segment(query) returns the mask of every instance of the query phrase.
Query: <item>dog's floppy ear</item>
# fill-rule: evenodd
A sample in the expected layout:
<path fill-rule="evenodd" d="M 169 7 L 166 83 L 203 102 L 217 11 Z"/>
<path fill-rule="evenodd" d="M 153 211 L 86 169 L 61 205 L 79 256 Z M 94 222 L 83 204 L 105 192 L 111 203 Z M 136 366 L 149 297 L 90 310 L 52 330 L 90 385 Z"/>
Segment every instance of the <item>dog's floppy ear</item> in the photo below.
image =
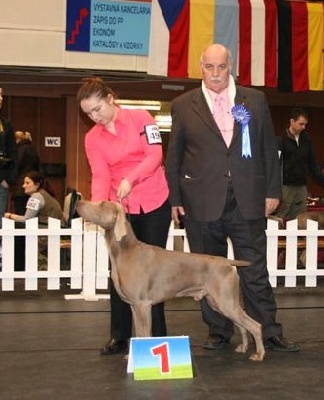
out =
<path fill-rule="evenodd" d="M 114 233 L 117 241 L 120 241 L 127 233 L 126 218 L 125 213 L 121 205 L 117 204 L 116 203 L 116 207 L 117 215 L 116 220 L 114 228 Z"/>

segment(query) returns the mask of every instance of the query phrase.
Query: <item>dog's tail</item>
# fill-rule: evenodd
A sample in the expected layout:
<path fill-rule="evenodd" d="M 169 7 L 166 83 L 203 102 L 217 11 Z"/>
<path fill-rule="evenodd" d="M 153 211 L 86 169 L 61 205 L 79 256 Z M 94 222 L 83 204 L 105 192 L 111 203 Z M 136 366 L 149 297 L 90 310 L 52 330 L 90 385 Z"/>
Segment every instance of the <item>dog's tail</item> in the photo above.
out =
<path fill-rule="evenodd" d="M 229 260 L 231 265 L 234 266 L 238 267 L 251 266 L 251 262 L 247 261 L 239 260 Z"/>

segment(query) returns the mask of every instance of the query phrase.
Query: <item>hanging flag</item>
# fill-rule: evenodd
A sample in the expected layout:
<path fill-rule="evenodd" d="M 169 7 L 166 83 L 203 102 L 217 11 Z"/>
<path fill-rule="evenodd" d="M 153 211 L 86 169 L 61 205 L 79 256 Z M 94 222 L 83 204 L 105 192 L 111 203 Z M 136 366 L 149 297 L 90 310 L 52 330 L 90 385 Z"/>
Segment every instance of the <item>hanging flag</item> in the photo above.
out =
<path fill-rule="evenodd" d="M 188 57 L 189 35 L 189 0 L 173 0 L 172 2 L 167 0 L 152 0 L 151 13 L 151 30 L 149 48 L 148 66 L 147 70 L 148 74 L 175 77 L 188 77 Z"/>
<path fill-rule="evenodd" d="M 199 62 L 201 54 L 206 47 L 214 42 L 213 31 L 214 33 L 214 14 L 215 0 L 204 0 L 202 7 L 201 0 L 190 0 L 190 13 L 189 36 L 189 48 L 188 71 L 188 76 L 194 78 L 201 78 L 200 62 Z"/>
<path fill-rule="evenodd" d="M 323 56 L 322 52 L 323 46 L 323 5 L 318 3 L 311 4 L 310 2 L 288 2 L 282 0 L 278 2 L 278 88 L 283 91 L 294 92 L 312 90 L 323 90 Z"/>
<path fill-rule="evenodd" d="M 298 2 L 291 2 L 292 17 L 291 22 L 292 22 L 291 27 L 292 31 L 291 35 L 292 39 L 292 56 L 291 60 L 292 66 L 292 77 L 293 91 L 306 91 L 309 89 L 308 78 L 308 22 L 307 7 L 306 3 Z"/>
<path fill-rule="evenodd" d="M 308 61 L 309 83 L 309 90 L 323 90 L 323 83 L 324 77 L 323 75 L 324 71 L 323 64 L 324 30 L 324 5 L 319 3 L 314 3 L 314 4 L 307 2 L 308 18 Z"/>
<path fill-rule="evenodd" d="M 264 0 L 265 10 L 265 77 L 264 86 L 273 88 L 277 86 L 277 5 L 276 0 Z"/>
<path fill-rule="evenodd" d="M 251 86 L 251 62 L 252 58 L 251 47 L 251 15 L 252 13 L 250 0 L 239 0 L 239 5 L 240 9 L 239 14 L 239 72 L 238 70 L 239 78 L 239 84 L 246 86 Z"/>
<path fill-rule="evenodd" d="M 292 55 L 291 47 L 292 41 L 292 32 L 291 27 L 292 23 L 291 18 L 291 10 L 290 3 L 284 0 L 278 0 L 277 7 L 278 5 L 278 86 L 279 90 L 286 92 L 292 92 L 293 85 L 292 84 L 292 65 L 291 61 Z"/>
<path fill-rule="evenodd" d="M 232 73 L 235 79 L 238 73 L 237 65 L 238 55 L 239 29 L 239 7 L 238 0 L 217 0 L 215 9 L 214 26 L 214 32 L 213 36 L 215 42 L 222 44 L 231 50 L 232 57 L 233 61 L 233 68 Z"/>
<path fill-rule="evenodd" d="M 263 0 L 251 0 L 251 61 L 250 65 L 251 71 L 251 84 L 254 86 L 264 86 L 265 78 L 265 28 L 266 24 L 265 19 L 265 6 Z"/>
<path fill-rule="evenodd" d="M 239 0 L 239 68 L 238 72 L 240 84 L 246 86 L 264 86 L 275 87 L 277 84 L 277 12 L 276 0 Z"/>

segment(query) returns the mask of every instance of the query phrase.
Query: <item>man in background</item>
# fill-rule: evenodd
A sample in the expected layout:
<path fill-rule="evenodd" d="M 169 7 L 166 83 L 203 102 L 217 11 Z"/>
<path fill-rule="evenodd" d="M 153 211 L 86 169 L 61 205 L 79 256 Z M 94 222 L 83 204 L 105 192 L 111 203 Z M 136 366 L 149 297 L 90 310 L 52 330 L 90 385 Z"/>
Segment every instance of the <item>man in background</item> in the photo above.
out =
<path fill-rule="evenodd" d="M 302 108 L 293 108 L 291 112 L 289 123 L 282 135 L 278 137 L 278 144 L 282 168 L 282 196 L 280 204 L 275 214 L 278 217 L 284 219 L 294 219 L 301 213 L 307 211 L 307 200 L 308 196 L 307 183 L 308 173 L 321 184 L 324 184 L 324 175 L 319 166 L 316 162 L 311 140 L 305 129 L 308 122 L 308 113 Z"/>

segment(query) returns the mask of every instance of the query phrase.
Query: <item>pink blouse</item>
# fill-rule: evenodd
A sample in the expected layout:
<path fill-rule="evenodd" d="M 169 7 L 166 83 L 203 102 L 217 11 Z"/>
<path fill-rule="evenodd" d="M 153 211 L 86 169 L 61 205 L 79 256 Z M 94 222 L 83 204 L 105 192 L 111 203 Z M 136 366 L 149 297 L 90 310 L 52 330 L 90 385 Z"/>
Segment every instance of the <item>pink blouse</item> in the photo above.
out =
<path fill-rule="evenodd" d="M 85 136 L 85 149 L 92 173 L 91 196 L 92 201 L 108 200 L 117 201 L 117 190 L 122 179 L 127 179 L 132 185 L 132 190 L 128 198 L 123 200 L 123 204 L 127 211 L 133 214 L 139 214 L 141 207 L 145 213 L 155 210 L 165 202 L 169 193 L 167 183 L 162 165 L 162 144 L 149 144 L 145 131 L 146 126 L 156 125 L 153 117 L 145 110 L 138 109 L 134 110 L 118 108 L 117 118 L 114 122 L 116 134 L 111 133 L 102 125 L 96 124 Z"/>

